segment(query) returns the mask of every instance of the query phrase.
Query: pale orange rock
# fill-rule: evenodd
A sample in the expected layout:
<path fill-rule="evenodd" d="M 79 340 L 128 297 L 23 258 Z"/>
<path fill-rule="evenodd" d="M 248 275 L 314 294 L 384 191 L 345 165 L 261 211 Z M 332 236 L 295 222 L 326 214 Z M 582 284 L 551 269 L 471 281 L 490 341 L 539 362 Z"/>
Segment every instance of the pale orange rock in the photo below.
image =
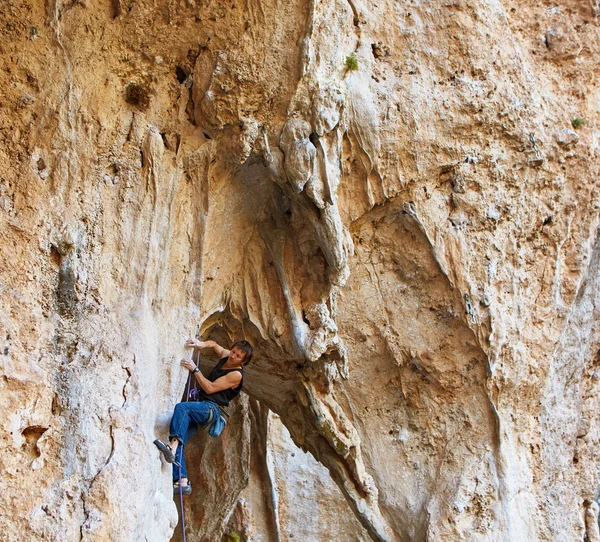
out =
<path fill-rule="evenodd" d="M 188 500 L 190 537 L 217 541 L 234 516 L 242 524 L 253 509 L 237 500 L 244 486 L 260 488 L 266 464 L 255 457 L 268 448 L 265 408 L 277 413 L 296 444 L 325 466 L 345 497 L 340 514 L 353 513 L 372 540 L 597 540 L 600 360 L 599 113 L 598 69 L 600 12 L 595 2 L 529 3 L 347 1 L 313 2 L 158 0 L 73 1 L 9 0 L 0 5 L 0 353 L 2 424 L 1 530 L 6 540 L 168 540 L 178 528 L 168 468 L 151 442 L 166 435 L 170 412 L 181 397 L 186 375 L 179 365 L 185 340 L 200 326 L 203 336 L 225 344 L 243 336 L 255 345 L 256 356 L 246 375 L 247 398 L 239 401 L 221 441 L 200 437 L 189 448 L 200 489 Z M 264 516 L 263 529 L 275 528 L 275 519 Z M 295 488 L 281 486 L 289 503 Z"/>

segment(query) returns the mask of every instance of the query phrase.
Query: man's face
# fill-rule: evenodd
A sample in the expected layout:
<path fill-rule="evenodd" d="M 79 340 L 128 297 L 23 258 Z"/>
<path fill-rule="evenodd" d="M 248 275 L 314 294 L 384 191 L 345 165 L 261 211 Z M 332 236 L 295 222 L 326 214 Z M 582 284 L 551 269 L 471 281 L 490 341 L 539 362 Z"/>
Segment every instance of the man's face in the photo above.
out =
<path fill-rule="evenodd" d="M 236 347 L 234 347 L 230 352 L 230 354 L 229 359 L 231 363 L 236 365 L 240 364 L 244 361 L 245 357 L 245 352 L 243 352 L 240 348 Z"/>

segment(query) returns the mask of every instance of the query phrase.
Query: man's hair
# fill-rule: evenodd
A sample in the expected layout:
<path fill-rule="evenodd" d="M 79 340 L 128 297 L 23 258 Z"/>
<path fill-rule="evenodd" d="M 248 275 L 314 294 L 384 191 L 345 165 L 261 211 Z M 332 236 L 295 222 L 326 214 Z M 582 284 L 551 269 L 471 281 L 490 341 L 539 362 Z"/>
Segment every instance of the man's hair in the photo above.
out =
<path fill-rule="evenodd" d="M 253 354 L 253 348 L 250 343 L 244 340 L 241 340 L 236 342 L 231 346 L 230 351 L 237 347 L 239 349 L 244 352 L 245 356 L 243 360 L 243 365 L 247 364 L 251 361 Z"/>

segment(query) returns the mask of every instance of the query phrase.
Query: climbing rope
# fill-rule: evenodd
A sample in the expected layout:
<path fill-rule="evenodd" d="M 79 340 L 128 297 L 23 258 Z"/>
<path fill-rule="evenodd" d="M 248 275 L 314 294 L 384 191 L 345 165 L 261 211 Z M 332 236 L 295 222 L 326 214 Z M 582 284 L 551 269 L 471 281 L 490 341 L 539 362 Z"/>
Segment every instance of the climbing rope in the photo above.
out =
<path fill-rule="evenodd" d="M 182 526 L 183 542 L 187 542 L 186 536 L 185 523 L 185 519 L 183 499 L 183 492 L 181 483 L 181 479 L 182 471 L 181 462 L 179 462 L 179 483 L 180 501 L 180 505 L 182 521 Z M 182 458 L 183 456 L 183 444 L 181 444 L 182 450 Z M 188 482 L 189 485 L 189 479 Z"/>
<path fill-rule="evenodd" d="M 185 526 L 185 519 L 183 499 L 183 491 L 181 482 L 182 474 L 182 469 L 181 462 L 184 456 L 184 447 L 183 443 L 180 443 L 181 449 L 181 453 L 180 455 L 181 459 L 178 463 L 179 469 L 179 480 L 180 506 L 182 522 L 182 526 L 183 542 L 187 542 Z M 189 372 L 185 390 L 184 402 L 188 402 L 191 396 L 195 400 L 197 393 L 197 381 L 191 372 Z M 194 359 L 196 352 L 193 352 L 192 357 L 197 366 L 199 366 L 199 361 L 200 353 L 198 349 L 196 358 Z M 200 339 L 199 329 L 198 325 L 196 332 L 196 338 Z M 191 384 L 193 378 L 193 390 Z M 190 483 L 188 478 L 188 484 Z"/>

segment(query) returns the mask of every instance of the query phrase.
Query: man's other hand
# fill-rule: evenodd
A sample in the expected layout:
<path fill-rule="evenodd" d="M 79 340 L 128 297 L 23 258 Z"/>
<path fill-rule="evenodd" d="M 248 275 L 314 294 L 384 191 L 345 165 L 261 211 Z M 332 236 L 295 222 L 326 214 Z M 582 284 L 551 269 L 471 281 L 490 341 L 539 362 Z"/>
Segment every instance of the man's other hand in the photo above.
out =
<path fill-rule="evenodd" d="M 193 371 L 196 367 L 195 363 L 192 361 L 188 359 L 183 359 L 181 362 L 181 366 L 182 366 L 190 371 Z"/>

